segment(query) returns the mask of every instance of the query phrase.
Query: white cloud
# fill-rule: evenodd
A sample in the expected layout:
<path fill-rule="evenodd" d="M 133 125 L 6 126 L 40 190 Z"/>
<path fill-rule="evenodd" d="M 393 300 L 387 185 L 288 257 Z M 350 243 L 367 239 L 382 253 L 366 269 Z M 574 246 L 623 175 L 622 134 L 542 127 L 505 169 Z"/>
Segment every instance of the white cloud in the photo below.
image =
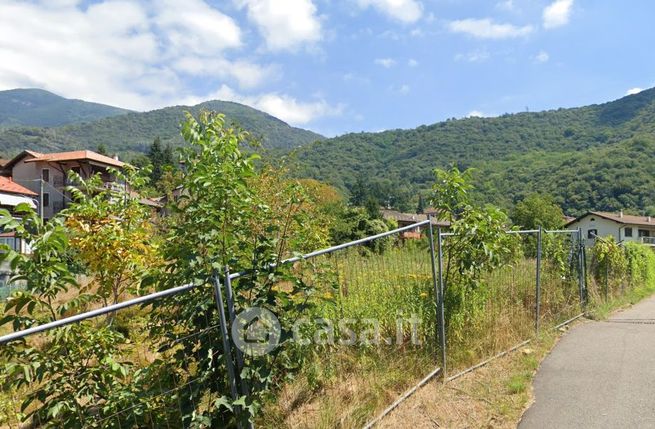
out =
<path fill-rule="evenodd" d="M 419 1 L 413 0 L 357 0 L 360 7 L 365 8 L 372 7 L 376 9 L 391 18 L 406 23 L 411 23 L 415 22 L 421 18 L 423 11 L 423 5 Z"/>
<path fill-rule="evenodd" d="M 219 99 L 237 102 L 248 105 L 268 113 L 293 125 L 304 125 L 320 117 L 331 116 L 338 116 L 342 114 L 345 107 L 342 103 L 335 106 L 331 105 L 321 98 L 314 101 L 306 102 L 302 102 L 293 97 L 287 95 L 275 93 L 268 93 L 251 96 L 239 94 L 227 85 L 222 85 L 212 96 Z M 196 100 L 189 100 L 193 102 Z"/>
<path fill-rule="evenodd" d="M 470 112 L 469 112 L 467 116 L 465 117 L 469 118 L 476 117 L 483 118 L 489 116 L 478 110 L 474 110 Z"/>
<path fill-rule="evenodd" d="M 455 55 L 455 61 L 478 62 L 483 62 L 490 58 L 491 55 L 486 51 L 477 50 L 467 53 L 460 53 Z"/>
<path fill-rule="evenodd" d="M 263 66 L 256 63 L 243 60 L 229 61 L 223 58 L 201 58 L 193 56 L 183 56 L 174 61 L 171 65 L 175 70 L 195 76 L 212 76 L 235 80 L 241 88 L 254 88 L 263 84 L 264 82 L 278 79 L 281 74 L 280 67 L 273 65 L 269 65 Z"/>
<path fill-rule="evenodd" d="M 496 3 L 496 8 L 504 10 L 510 11 L 514 10 L 515 5 L 513 0 L 503 0 Z"/>
<path fill-rule="evenodd" d="M 411 90 L 411 87 L 407 84 L 402 84 L 397 86 L 395 85 L 390 86 L 389 89 L 393 94 L 395 94 L 403 96 L 409 94 Z"/>
<path fill-rule="evenodd" d="M 416 67 L 420 64 L 419 63 L 417 60 L 413 59 L 409 59 L 408 62 L 408 66 L 411 67 Z"/>
<path fill-rule="evenodd" d="M 184 52 L 191 52 L 197 54 L 206 54 L 210 52 L 220 52 L 228 48 L 234 48 L 241 45 L 241 30 L 233 19 L 213 8 L 201 0 L 187 0 L 183 3 L 175 0 L 155 0 L 153 4 L 155 8 L 154 22 L 164 35 L 167 43 L 167 49 L 172 50 L 177 54 Z M 115 14 L 115 2 L 108 1 L 99 5 L 106 8 L 108 14 Z M 113 15 L 113 20 L 122 15 Z"/>
<path fill-rule="evenodd" d="M 572 0 L 556 0 L 543 10 L 543 26 L 547 29 L 559 27 L 565 25 L 569 22 L 571 12 L 574 1 Z"/>
<path fill-rule="evenodd" d="M 526 26 L 520 27 L 509 24 L 499 24 L 488 18 L 483 19 L 468 19 L 453 21 L 449 23 L 448 28 L 453 32 L 467 34 L 474 37 L 484 39 L 501 39 L 523 37 L 529 35 L 533 30 L 532 26 Z"/>
<path fill-rule="evenodd" d="M 543 63 L 548 62 L 550 58 L 549 54 L 545 51 L 541 50 L 535 57 L 535 61 L 538 63 Z"/>
<path fill-rule="evenodd" d="M 247 9 L 248 18 L 255 23 L 264 39 L 268 49 L 275 51 L 289 50 L 293 51 L 304 45 L 310 45 L 322 39 L 322 28 L 320 20 L 317 14 L 317 9 L 311 0 L 287 0 L 283 1 L 269 0 L 236 0 L 238 5 Z"/>
<path fill-rule="evenodd" d="M 634 95 L 639 93 L 643 91 L 644 89 L 639 87 L 635 87 L 627 90 L 625 94 L 626 96 L 629 95 Z"/>
<path fill-rule="evenodd" d="M 374 60 L 374 63 L 381 66 L 385 68 L 389 68 L 393 67 L 396 63 L 395 59 L 389 58 L 379 58 Z"/>
<path fill-rule="evenodd" d="M 217 94 L 199 93 L 197 82 L 202 82 L 204 88 L 235 87 L 252 94 L 267 82 L 281 78 L 282 72 L 278 65 L 259 62 L 256 57 L 239 55 L 246 48 L 242 29 L 235 20 L 201 0 L 152 0 L 144 3 L 125 0 L 103 0 L 82 8 L 81 2 L 73 0 L 45 0 L 26 2 L 15 0 L 0 0 L 0 89 L 23 87 L 39 87 L 67 97 L 84 99 L 139 110 L 147 110 L 175 104 L 203 101 Z M 272 114 L 279 112 L 289 122 L 300 124 L 324 115 L 333 114 L 339 109 L 318 98 L 305 102 L 283 94 L 261 91 L 259 95 L 240 96 L 243 102 L 251 101 Z"/>

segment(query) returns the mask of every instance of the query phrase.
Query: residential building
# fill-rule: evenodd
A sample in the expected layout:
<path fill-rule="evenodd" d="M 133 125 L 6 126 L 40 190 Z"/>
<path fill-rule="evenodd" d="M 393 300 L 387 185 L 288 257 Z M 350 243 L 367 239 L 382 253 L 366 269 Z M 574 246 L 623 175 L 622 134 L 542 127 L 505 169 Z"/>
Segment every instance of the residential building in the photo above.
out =
<path fill-rule="evenodd" d="M 16 206 L 24 202 L 34 208 L 36 207 L 35 199 L 39 196 L 34 192 L 16 183 L 9 178 L 0 176 L 0 208 L 9 210 L 10 213 L 14 213 Z M 28 253 L 28 249 L 26 243 L 22 240 L 16 238 L 13 232 L 3 232 L 0 228 L 0 245 L 7 245 L 14 250 L 24 253 Z"/>
<path fill-rule="evenodd" d="M 39 208 L 46 220 L 65 208 L 71 200 L 70 194 L 66 191 L 66 187 L 70 184 L 68 180 L 68 171 L 74 171 L 85 180 L 98 173 L 106 186 L 125 186 L 116 182 L 116 178 L 109 169 L 122 169 L 126 164 L 116 159 L 87 150 L 51 153 L 47 154 L 26 150 L 7 162 L 1 170 L 3 176 L 12 178 L 14 182 L 19 184 L 37 194 L 36 200 L 43 206 Z"/>
<path fill-rule="evenodd" d="M 570 221 L 566 225 L 566 229 L 574 229 L 581 228 L 584 239 L 587 246 L 593 245 L 597 237 L 601 237 L 612 236 L 618 242 L 628 242 L 626 241 L 638 242 L 650 245 L 655 245 L 655 218 L 648 216 L 638 216 L 625 214 L 621 211 L 617 213 L 594 211 L 590 211 Z"/>
<path fill-rule="evenodd" d="M 418 214 L 404 213 L 390 209 L 381 209 L 380 212 L 385 220 L 395 220 L 399 228 L 411 225 L 427 220 L 428 216 L 427 214 Z M 420 239 L 423 231 L 427 228 L 427 224 L 422 227 L 418 227 L 404 231 L 399 235 L 404 239 Z M 438 227 L 445 229 L 449 228 L 450 225 L 448 221 L 439 220 L 433 216 L 431 223 L 435 228 Z"/>

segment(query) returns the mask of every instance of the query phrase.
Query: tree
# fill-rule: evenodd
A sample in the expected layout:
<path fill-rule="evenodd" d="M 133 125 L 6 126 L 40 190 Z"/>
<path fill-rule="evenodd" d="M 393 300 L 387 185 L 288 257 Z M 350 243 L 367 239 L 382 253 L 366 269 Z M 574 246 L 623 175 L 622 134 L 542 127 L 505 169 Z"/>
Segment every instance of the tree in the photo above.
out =
<path fill-rule="evenodd" d="M 157 255 L 153 237 L 154 233 L 149 209 L 140 203 L 138 194 L 126 192 L 122 187 L 118 190 L 103 187 L 99 176 L 93 176 L 86 181 L 71 171 L 70 180 L 77 185 L 69 188 L 75 202 L 65 212 L 65 222 L 72 246 L 78 253 L 78 257 L 92 280 L 85 288 L 100 296 L 105 305 L 117 303 L 120 297 L 125 294 L 140 294 L 141 282 L 148 272 L 161 264 Z M 117 170 L 112 172 L 119 180 L 124 181 L 129 189 L 139 188 L 143 183 L 143 179 L 136 175 L 135 171 L 128 169 L 125 174 Z"/>
<path fill-rule="evenodd" d="M 150 147 L 148 153 L 148 157 L 152 166 L 151 175 L 151 179 L 153 183 L 157 181 L 161 176 L 163 164 L 163 151 L 161 145 L 161 139 L 158 137 L 156 137 Z"/>
<path fill-rule="evenodd" d="M 123 388 L 129 385 L 128 376 L 130 365 L 120 360 L 120 349 L 126 342 L 126 337 L 108 323 L 86 321 L 66 327 L 49 330 L 40 336 L 15 341 L 0 347 L 0 355 L 7 363 L 3 365 L 3 382 L 15 389 L 20 389 L 23 401 L 21 408 L 25 414 L 22 419 L 31 422 L 29 427 L 82 427 L 93 420 L 112 415 L 127 405 L 116 400 Z M 95 294 L 79 286 L 73 274 L 71 251 L 63 215 L 58 215 L 44 224 L 34 210 L 26 204 L 20 204 L 15 211 L 23 218 L 17 221 L 7 210 L 0 210 L 0 227 L 13 232 L 30 245 L 32 252 L 30 256 L 17 253 L 3 245 L 0 254 L 0 262 L 8 261 L 16 274 L 10 281 L 24 283 L 24 290 L 15 292 L 6 303 L 4 316 L 0 321 L 0 325 L 12 324 L 14 331 L 55 321 L 73 312 L 80 312 L 97 302 Z M 70 291 L 75 291 L 65 302 L 58 298 Z"/>
<path fill-rule="evenodd" d="M 186 358 L 162 360 L 157 371 L 162 374 L 176 374 L 181 383 L 199 379 L 182 407 L 182 413 L 191 421 L 210 427 L 223 427 L 234 425 L 236 419 L 248 419 L 257 412 L 266 393 L 290 371 L 289 365 L 291 349 L 285 347 L 292 338 L 292 322 L 313 307 L 308 299 L 314 291 L 290 266 L 281 264 L 281 260 L 291 255 L 296 244 L 310 245 L 320 238 L 322 231 L 307 227 L 313 212 L 309 202 L 299 186 L 270 171 L 263 173 L 265 185 L 257 183 L 258 173 L 253 162 L 258 158 L 245 150 L 250 138 L 247 133 L 226 125 L 223 115 L 205 112 L 196 119 L 188 114 L 181 133 L 190 146 L 182 153 L 187 172 L 183 180 L 184 194 L 173 206 L 162 251 L 168 263 L 157 284 L 162 289 L 192 281 L 199 287 L 154 304 L 151 337 L 163 345 L 176 341 L 175 353 Z M 228 352 L 213 341 L 199 341 L 195 333 L 215 328 L 219 322 L 213 288 L 216 280 L 224 284 L 227 268 L 233 273 L 245 271 L 250 274 L 233 281 L 235 310 L 237 314 L 247 308 L 258 307 L 274 312 L 281 324 L 282 345 L 264 356 L 243 356 L 244 368 L 239 375 L 249 387 L 251 394 L 232 401 L 223 355 Z M 213 398 L 208 407 L 207 398 Z"/>
<path fill-rule="evenodd" d="M 419 195 L 418 202 L 417 206 L 416 211 L 417 214 L 421 214 L 424 213 L 425 210 L 425 206 L 424 201 L 422 195 Z"/>
<path fill-rule="evenodd" d="M 430 203 L 450 222 L 450 230 L 453 235 L 448 237 L 444 242 L 447 263 L 445 268 L 444 281 L 447 288 L 459 289 L 462 294 L 467 289 L 473 289 L 480 285 L 482 274 L 506 265 L 516 258 L 519 242 L 515 236 L 505 232 L 510 223 L 507 215 L 495 207 L 488 205 L 483 207 L 475 206 L 470 200 L 470 195 L 473 188 L 470 169 L 462 172 L 454 165 L 449 171 L 435 169 L 436 181 L 434 185 Z"/>
<path fill-rule="evenodd" d="M 175 163 L 172 145 L 168 144 L 163 148 L 159 137 L 156 137 L 151 145 L 149 149 L 148 156 L 151 166 L 150 174 L 151 184 L 155 186 L 160 192 L 165 192 L 168 190 L 161 187 L 160 181 L 167 171 L 171 173 L 172 176 L 175 176 L 178 169 Z M 171 178 L 167 178 L 166 183 L 170 182 Z"/>
<path fill-rule="evenodd" d="M 108 151 L 106 146 L 104 143 L 100 143 L 97 147 L 96 152 L 102 155 L 108 156 Z"/>
<path fill-rule="evenodd" d="M 547 229 L 555 229 L 561 227 L 564 222 L 564 214 L 561 208 L 555 202 L 551 195 L 531 194 L 518 203 L 516 205 L 512 211 L 511 216 L 514 223 L 521 228 L 526 229 L 535 229 L 539 227 Z"/>

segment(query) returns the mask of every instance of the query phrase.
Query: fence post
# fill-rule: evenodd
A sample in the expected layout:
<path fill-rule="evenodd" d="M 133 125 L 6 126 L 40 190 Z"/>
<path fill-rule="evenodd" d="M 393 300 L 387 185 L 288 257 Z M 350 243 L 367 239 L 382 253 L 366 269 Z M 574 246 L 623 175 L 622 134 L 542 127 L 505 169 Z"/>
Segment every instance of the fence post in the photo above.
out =
<path fill-rule="evenodd" d="M 585 274 L 585 270 L 586 260 L 584 252 L 584 244 L 582 240 L 582 229 L 579 227 L 577 231 L 577 238 L 578 244 L 577 248 L 578 258 L 578 273 L 579 289 L 581 309 L 584 312 L 586 308 Z"/>
<path fill-rule="evenodd" d="M 445 369 L 446 365 L 443 350 L 442 331 L 443 333 L 442 324 L 442 315 L 441 298 L 440 281 L 438 281 L 437 273 L 437 269 L 435 257 L 434 239 L 432 221 L 432 216 L 428 213 L 428 231 L 430 250 L 431 259 L 432 277 L 435 301 L 435 320 L 437 336 L 442 350 L 441 358 L 442 362 L 442 376 L 445 380 Z M 440 236 L 440 229 L 438 229 L 438 233 Z M 439 277 L 441 273 L 439 270 Z"/>
<path fill-rule="evenodd" d="M 227 322 L 226 320 L 220 281 L 218 274 L 214 273 L 213 278 L 215 299 L 219 315 L 219 320 L 223 346 L 223 353 L 228 374 L 228 376 L 232 398 L 236 401 L 238 397 L 237 385 L 232 357 L 230 341 L 228 334 Z"/>
<path fill-rule="evenodd" d="M 438 274 L 439 292 L 438 299 L 439 323 L 440 333 L 441 349 L 443 368 L 443 379 L 446 380 L 446 374 L 447 366 L 446 359 L 447 355 L 446 344 L 445 308 L 445 288 L 443 276 L 443 253 L 441 228 L 437 227 L 438 242 Z"/>
<path fill-rule="evenodd" d="M 228 313 L 230 322 L 230 326 L 233 326 L 236 316 L 234 302 L 234 297 L 231 280 L 231 274 L 228 266 L 225 267 L 225 277 L 226 293 Z M 246 381 L 241 379 L 241 373 L 244 367 L 244 361 L 243 354 L 239 348 L 236 348 L 236 355 L 237 371 L 236 376 L 241 388 L 243 395 L 249 395 L 249 386 Z"/>
<path fill-rule="evenodd" d="M 539 334 L 540 324 L 540 310 L 541 288 L 541 276 L 542 242 L 542 228 L 540 225 L 538 229 L 537 242 L 536 269 L 536 279 L 535 316 L 535 330 L 537 335 Z"/>
<path fill-rule="evenodd" d="M 609 279 L 609 259 L 606 254 L 604 259 L 605 265 L 605 292 L 604 290 L 605 302 L 609 301 L 608 300 Z"/>

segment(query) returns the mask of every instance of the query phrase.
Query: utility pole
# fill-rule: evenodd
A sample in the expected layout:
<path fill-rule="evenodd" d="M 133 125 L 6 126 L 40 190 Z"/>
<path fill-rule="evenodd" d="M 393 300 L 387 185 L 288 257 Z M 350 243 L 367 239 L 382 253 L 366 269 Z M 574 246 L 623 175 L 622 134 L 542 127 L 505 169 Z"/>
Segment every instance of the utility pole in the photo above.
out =
<path fill-rule="evenodd" d="M 39 193 L 39 211 L 41 220 L 43 223 L 44 217 L 43 196 L 44 189 L 43 180 L 39 179 L 40 190 Z"/>

